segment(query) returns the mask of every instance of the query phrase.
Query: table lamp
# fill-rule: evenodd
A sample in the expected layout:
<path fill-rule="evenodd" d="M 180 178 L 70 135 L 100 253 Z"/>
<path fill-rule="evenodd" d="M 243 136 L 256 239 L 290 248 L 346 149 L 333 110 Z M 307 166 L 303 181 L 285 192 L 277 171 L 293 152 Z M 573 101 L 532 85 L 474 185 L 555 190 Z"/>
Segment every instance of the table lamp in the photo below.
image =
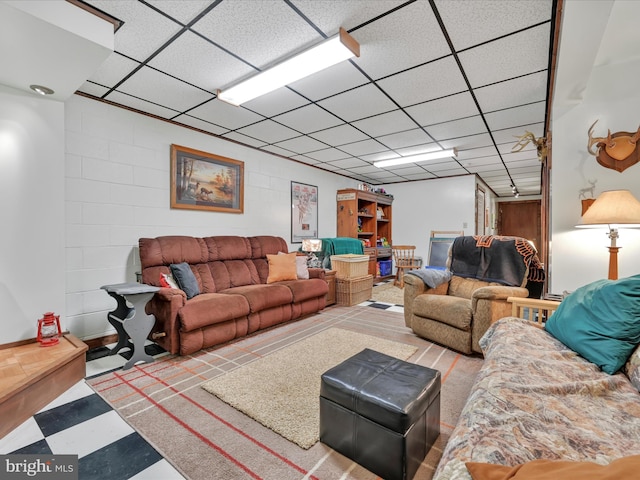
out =
<path fill-rule="evenodd" d="M 611 244 L 608 248 L 610 253 L 608 278 L 615 281 L 618 277 L 618 263 L 617 256 L 619 248 L 616 243 L 618 236 L 618 228 L 640 228 L 640 202 L 631 194 L 629 190 L 613 190 L 602 192 L 595 201 L 584 214 L 576 227 L 581 228 L 609 228 L 608 236 L 611 240 Z"/>

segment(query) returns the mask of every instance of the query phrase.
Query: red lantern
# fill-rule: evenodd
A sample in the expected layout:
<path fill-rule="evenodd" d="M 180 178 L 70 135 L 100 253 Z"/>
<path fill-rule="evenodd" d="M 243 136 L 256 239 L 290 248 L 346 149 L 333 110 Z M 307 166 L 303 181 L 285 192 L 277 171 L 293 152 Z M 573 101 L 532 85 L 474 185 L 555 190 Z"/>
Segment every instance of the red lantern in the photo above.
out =
<path fill-rule="evenodd" d="M 58 344 L 61 331 L 59 317 L 52 312 L 46 312 L 44 317 L 38 320 L 38 324 L 37 341 L 40 342 L 41 346 L 50 346 Z"/>

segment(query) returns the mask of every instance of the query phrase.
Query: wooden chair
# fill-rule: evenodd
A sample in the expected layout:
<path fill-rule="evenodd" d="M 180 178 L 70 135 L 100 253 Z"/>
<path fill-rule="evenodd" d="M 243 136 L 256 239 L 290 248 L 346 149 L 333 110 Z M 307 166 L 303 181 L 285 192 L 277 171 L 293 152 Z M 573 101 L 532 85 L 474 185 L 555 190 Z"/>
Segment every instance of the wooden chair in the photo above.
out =
<path fill-rule="evenodd" d="M 419 265 L 415 258 L 415 246 L 400 245 L 396 246 L 394 245 L 392 248 L 393 259 L 396 267 L 396 273 L 394 281 L 394 286 L 399 284 L 400 288 L 404 288 L 404 274 L 405 270 L 410 270 L 419 268 Z"/>

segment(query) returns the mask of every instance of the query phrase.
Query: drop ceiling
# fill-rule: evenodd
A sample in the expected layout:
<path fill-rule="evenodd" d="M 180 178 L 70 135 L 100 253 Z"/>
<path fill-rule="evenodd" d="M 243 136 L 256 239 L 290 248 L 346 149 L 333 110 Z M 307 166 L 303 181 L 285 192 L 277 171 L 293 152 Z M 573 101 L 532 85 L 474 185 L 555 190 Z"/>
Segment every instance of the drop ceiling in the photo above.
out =
<path fill-rule="evenodd" d="M 539 195 L 541 166 L 533 145 L 512 153 L 517 137 L 530 130 L 537 138 L 545 132 L 555 0 L 412 0 L 143 0 L 139 1 L 87 0 L 89 4 L 124 22 L 115 34 L 115 50 L 77 91 L 86 96 L 118 104 L 302 163 L 374 185 L 476 174 L 500 197 L 511 197 L 513 184 L 522 195 Z M 361 55 L 235 108 L 215 98 L 217 92 L 337 33 L 342 26 L 359 42 Z M 372 165 L 374 161 L 453 147 L 458 148 L 458 157 L 379 169 Z"/>

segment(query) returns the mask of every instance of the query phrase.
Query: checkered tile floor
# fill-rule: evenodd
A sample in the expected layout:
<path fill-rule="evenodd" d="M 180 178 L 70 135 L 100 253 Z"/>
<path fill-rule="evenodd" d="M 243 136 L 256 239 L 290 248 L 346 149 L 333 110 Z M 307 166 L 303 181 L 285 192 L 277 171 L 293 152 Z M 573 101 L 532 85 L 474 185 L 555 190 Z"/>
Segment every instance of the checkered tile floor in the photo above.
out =
<path fill-rule="evenodd" d="M 184 477 L 132 428 L 99 396 L 82 380 L 0 440 L 0 454 L 78 454 L 79 480 L 159 480 L 184 479 Z M 121 369 L 132 353 L 126 349 L 115 355 L 108 355 L 115 344 L 87 351 L 86 378 L 98 376 L 111 371 Z M 359 305 L 399 312 L 405 311 L 402 306 L 381 302 L 366 301 Z M 168 354 L 150 341 L 145 348 L 146 352 L 156 358 Z"/>

